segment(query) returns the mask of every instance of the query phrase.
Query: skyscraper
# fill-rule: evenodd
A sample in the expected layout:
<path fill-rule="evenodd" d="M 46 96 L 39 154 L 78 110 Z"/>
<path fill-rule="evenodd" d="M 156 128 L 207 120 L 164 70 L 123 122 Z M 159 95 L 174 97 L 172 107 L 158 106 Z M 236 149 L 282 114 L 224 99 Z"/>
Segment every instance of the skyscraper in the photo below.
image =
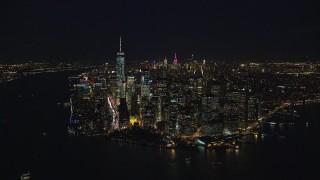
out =
<path fill-rule="evenodd" d="M 166 56 L 163 63 L 166 68 L 168 65 L 168 60 L 166 58 Z"/>
<path fill-rule="evenodd" d="M 175 58 L 174 56 L 173 64 L 177 64 L 178 62 L 177 57 L 175 52 Z"/>
<path fill-rule="evenodd" d="M 234 101 L 237 107 L 238 107 L 237 110 L 238 124 L 239 128 L 243 130 L 246 127 L 248 118 L 248 94 L 246 89 L 235 89 L 229 92 L 228 93 L 228 99 Z"/>
<path fill-rule="evenodd" d="M 148 97 L 150 94 L 150 73 L 149 69 L 142 69 L 141 72 L 141 96 L 144 97 Z"/>
<path fill-rule="evenodd" d="M 215 97 L 211 94 L 205 94 L 202 98 L 202 129 L 203 135 L 207 136 L 218 135 L 222 133 L 223 127 L 222 121 L 220 117 L 219 108 L 219 98 L 217 97 Z"/>
<path fill-rule="evenodd" d="M 125 67 L 125 63 L 124 52 L 122 52 L 121 45 L 121 36 L 120 38 L 120 50 L 117 54 L 117 63 L 116 67 L 117 81 L 118 90 L 117 91 L 117 99 L 116 101 L 118 106 L 119 118 L 119 124 L 120 128 L 125 127 L 127 127 L 129 124 L 129 114 L 126 99 L 126 82 Z"/>
<path fill-rule="evenodd" d="M 125 63 L 124 52 L 122 52 L 121 47 L 121 36 L 120 38 L 120 50 L 121 51 L 117 52 L 117 63 L 116 67 L 117 79 L 117 83 L 121 93 L 119 94 L 120 98 L 125 98 L 125 89 L 122 89 L 123 87 L 122 83 L 125 83 L 126 79 L 125 74 Z"/>
<path fill-rule="evenodd" d="M 135 90 L 134 85 L 135 77 L 133 76 L 127 76 L 127 82 L 126 87 L 127 85 L 126 89 L 127 87 L 126 92 L 126 99 L 128 107 L 129 112 L 131 112 L 131 107 L 133 92 Z"/>

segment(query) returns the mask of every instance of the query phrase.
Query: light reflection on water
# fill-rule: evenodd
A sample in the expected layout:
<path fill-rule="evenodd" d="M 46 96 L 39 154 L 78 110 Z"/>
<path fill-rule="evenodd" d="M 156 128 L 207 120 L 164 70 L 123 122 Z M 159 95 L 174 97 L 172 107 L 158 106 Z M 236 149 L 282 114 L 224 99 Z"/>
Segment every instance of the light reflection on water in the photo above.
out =
<path fill-rule="evenodd" d="M 240 150 L 239 149 L 235 149 L 235 154 L 237 158 L 239 156 L 239 152 Z"/>
<path fill-rule="evenodd" d="M 176 153 L 175 149 L 171 149 L 170 152 L 171 157 L 170 155 L 171 159 L 175 159 L 176 157 Z"/>
<path fill-rule="evenodd" d="M 204 147 L 202 146 L 197 146 L 198 151 L 202 153 L 206 152 Z"/>
<path fill-rule="evenodd" d="M 259 139 L 258 134 L 254 134 L 254 143 L 257 143 L 258 141 L 258 137 Z"/>

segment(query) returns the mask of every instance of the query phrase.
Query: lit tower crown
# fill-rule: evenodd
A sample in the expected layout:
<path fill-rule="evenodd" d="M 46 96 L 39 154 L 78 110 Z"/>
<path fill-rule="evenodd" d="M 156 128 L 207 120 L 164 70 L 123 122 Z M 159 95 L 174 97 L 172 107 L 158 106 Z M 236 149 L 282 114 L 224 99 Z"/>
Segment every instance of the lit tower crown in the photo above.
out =
<path fill-rule="evenodd" d="M 175 64 L 179 63 L 178 62 L 177 57 L 175 52 L 175 56 L 173 62 Z"/>
<path fill-rule="evenodd" d="M 121 51 L 121 35 L 120 37 L 120 53 Z"/>
<path fill-rule="evenodd" d="M 120 39 L 120 48 L 119 50 L 121 51 L 117 52 L 117 74 L 119 82 L 120 84 L 123 81 L 125 81 L 125 60 L 124 56 L 125 54 L 126 53 L 122 52 L 121 45 L 121 36 Z"/>
<path fill-rule="evenodd" d="M 164 63 L 165 67 L 167 67 L 168 62 L 166 57 L 165 56 Z"/>

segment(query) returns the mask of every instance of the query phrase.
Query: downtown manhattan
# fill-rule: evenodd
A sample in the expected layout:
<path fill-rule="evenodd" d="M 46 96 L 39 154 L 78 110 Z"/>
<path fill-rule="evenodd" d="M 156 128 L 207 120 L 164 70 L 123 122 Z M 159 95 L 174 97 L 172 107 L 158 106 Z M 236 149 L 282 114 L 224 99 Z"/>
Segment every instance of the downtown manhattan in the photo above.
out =
<path fill-rule="evenodd" d="M 316 149 L 318 139 L 320 98 L 320 37 L 319 8 L 314 1 L 229 1 L 165 1 L 158 2 L 144 1 L 70 1 L 66 2 L 7 0 L 0 2 L 0 129 L 0 179 L 205 179 L 320 179 L 316 165 L 319 154 Z"/>

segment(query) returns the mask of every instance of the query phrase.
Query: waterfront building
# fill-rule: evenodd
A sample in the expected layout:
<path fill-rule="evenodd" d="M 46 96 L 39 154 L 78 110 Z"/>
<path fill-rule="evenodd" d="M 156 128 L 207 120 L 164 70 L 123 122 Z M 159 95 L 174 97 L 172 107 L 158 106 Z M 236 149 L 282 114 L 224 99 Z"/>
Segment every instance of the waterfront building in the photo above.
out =
<path fill-rule="evenodd" d="M 238 110 L 239 112 L 238 105 L 232 100 L 226 100 L 226 101 L 223 106 L 222 112 L 223 124 L 223 131 L 224 135 L 230 135 L 235 134 L 239 132 L 239 125 Z"/>
<path fill-rule="evenodd" d="M 191 106 L 187 106 L 182 109 L 181 113 L 178 114 L 179 130 L 180 135 L 183 136 L 192 136 L 195 132 L 196 134 L 197 128 L 197 123 L 196 119 L 193 115 L 194 113 L 194 109 L 191 108 Z"/>
<path fill-rule="evenodd" d="M 176 99 L 171 99 L 168 105 L 168 106 L 165 107 L 165 119 L 167 123 L 167 129 L 166 127 L 168 133 L 173 136 L 177 136 L 178 134 L 179 127 L 178 120 L 178 110 L 179 112 L 178 105 Z"/>
<path fill-rule="evenodd" d="M 219 102 L 219 98 L 217 97 L 215 97 L 211 94 L 207 94 L 202 97 L 202 126 L 201 124 L 202 133 L 206 136 L 218 135 L 222 133 L 223 127 L 222 120 L 220 116 Z"/>
<path fill-rule="evenodd" d="M 156 113 L 157 109 L 155 105 L 156 104 L 154 104 L 146 99 L 145 98 L 146 103 L 145 101 L 142 111 L 142 115 L 143 125 L 145 128 L 153 128 L 155 127 L 156 119 Z"/>
<path fill-rule="evenodd" d="M 247 89 L 234 89 L 229 92 L 228 93 L 228 98 L 230 101 L 234 101 L 236 106 L 238 107 L 237 109 L 238 124 L 240 129 L 243 130 L 246 128 L 248 117 L 248 94 L 246 90 Z"/>
<path fill-rule="evenodd" d="M 129 127 L 130 121 L 130 117 L 128 109 L 127 103 L 125 98 L 120 98 L 120 105 L 118 106 L 119 122 L 119 127 L 121 128 L 125 128 Z"/>
<path fill-rule="evenodd" d="M 260 110 L 259 105 L 260 107 L 259 103 L 259 99 L 253 95 L 250 95 L 248 98 L 248 121 L 250 122 L 254 121 L 258 121 L 259 115 L 259 108 Z"/>

